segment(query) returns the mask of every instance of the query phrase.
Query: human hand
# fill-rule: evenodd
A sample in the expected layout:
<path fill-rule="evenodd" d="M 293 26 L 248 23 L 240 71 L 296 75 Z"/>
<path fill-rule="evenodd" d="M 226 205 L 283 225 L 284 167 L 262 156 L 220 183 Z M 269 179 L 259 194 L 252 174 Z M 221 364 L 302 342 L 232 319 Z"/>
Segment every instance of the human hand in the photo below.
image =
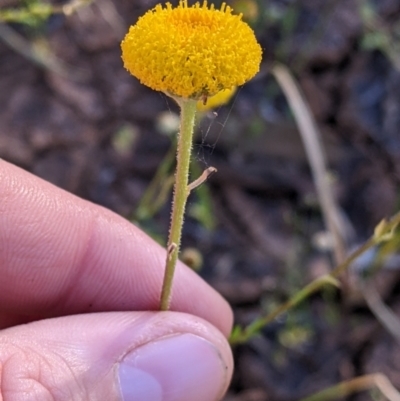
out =
<path fill-rule="evenodd" d="M 18 401 L 46 400 L 59 401 L 84 400 L 131 401 L 216 401 L 222 397 L 229 383 L 233 367 L 231 352 L 225 337 L 229 334 L 232 323 L 232 313 L 227 303 L 191 270 L 179 263 L 175 274 L 171 312 L 157 312 L 165 259 L 165 251 L 129 222 L 105 209 L 78 198 L 4 161 L 0 161 L 0 326 L 0 399 Z"/>

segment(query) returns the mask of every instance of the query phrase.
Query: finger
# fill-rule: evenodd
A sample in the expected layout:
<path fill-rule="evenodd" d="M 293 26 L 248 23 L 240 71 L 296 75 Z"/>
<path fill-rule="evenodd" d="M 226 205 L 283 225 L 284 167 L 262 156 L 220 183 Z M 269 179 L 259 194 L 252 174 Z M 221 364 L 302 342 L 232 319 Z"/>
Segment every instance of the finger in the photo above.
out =
<path fill-rule="evenodd" d="M 231 352 L 226 340 L 220 332 L 207 322 L 191 315 L 173 312 L 111 312 L 54 318 L 11 328 L 4 331 L 0 341 L 0 366 L 2 366 L 1 399 L 55 401 L 105 400 L 112 401 L 140 401 L 144 400 L 161 401 L 215 401 L 222 398 L 230 380 L 233 367 Z"/>
<path fill-rule="evenodd" d="M 8 324 L 34 318 L 95 311 L 128 310 L 158 310 L 165 258 L 165 251 L 130 222 L 105 209 L 78 198 L 4 161 L 0 161 L 0 275 L 0 311 L 2 320 Z M 174 281 L 172 304 L 172 310 L 190 313 L 206 319 L 228 335 L 232 321 L 232 314 L 227 302 L 193 272 L 185 266 L 178 264 Z"/>

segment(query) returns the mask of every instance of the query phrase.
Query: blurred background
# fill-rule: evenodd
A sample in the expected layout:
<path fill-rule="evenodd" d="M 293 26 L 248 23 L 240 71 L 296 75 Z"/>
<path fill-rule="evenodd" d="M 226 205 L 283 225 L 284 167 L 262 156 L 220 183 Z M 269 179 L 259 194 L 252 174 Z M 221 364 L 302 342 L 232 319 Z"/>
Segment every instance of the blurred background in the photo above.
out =
<path fill-rule="evenodd" d="M 335 256 L 335 238 L 328 232 L 321 206 L 321 188 L 318 192 L 314 176 L 319 173 L 331 189 L 329 213 L 339 216 L 338 233 L 343 257 L 371 236 L 377 224 L 400 209 L 400 0 L 230 0 L 226 2 L 252 26 L 264 50 L 260 73 L 243 87 L 238 89 L 226 105 L 200 113 L 193 151 L 192 178 L 197 178 L 205 168 L 212 166 L 219 170 L 190 197 L 184 230 L 182 258 L 228 299 L 234 309 L 237 325 L 245 326 L 273 309 L 314 279 L 330 272 L 339 260 Z M 105 0 L 47 3 L 41 0 L 0 0 L 0 157 L 15 164 L 75 194 L 113 210 L 139 226 L 163 245 L 168 231 L 176 133 L 179 124 L 177 105 L 164 95 L 144 87 L 121 67 L 120 42 L 129 26 L 157 2 L 148 0 Z M 392 241 L 367 253 L 353 265 L 342 281 L 343 291 L 326 288 L 273 321 L 243 345 L 234 346 L 236 370 L 226 401 L 296 400 L 349 379 L 350 398 L 360 400 L 382 397 L 378 391 L 362 392 L 352 379 L 371 373 L 381 373 L 400 390 L 400 281 L 399 234 Z M 297 102 L 314 121 L 312 141 L 322 143 L 326 169 L 316 173 L 309 160 L 319 151 L 305 152 L 298 117 L 291 102 Z M 297 100 L 283 91 L 285 83 L 298 88 L 303 95 Z M 375 380 L 365 379 L 373 388 Z M 286 73 L 280 82 L 279 71 Z"/>

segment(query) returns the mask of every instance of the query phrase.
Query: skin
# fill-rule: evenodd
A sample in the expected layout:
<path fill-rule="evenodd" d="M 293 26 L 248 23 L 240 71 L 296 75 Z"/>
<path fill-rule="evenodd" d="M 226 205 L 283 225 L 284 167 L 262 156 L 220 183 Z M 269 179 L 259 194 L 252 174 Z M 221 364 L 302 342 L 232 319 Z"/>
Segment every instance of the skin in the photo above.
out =
<path fill-rule="evenodd" d="M 118 362 L 126 351 L 167 335 L 190 333 L 203 338 L 214 345 L 225 364 L 227 373 L 221 386 L 224 392 L 229 382 L 232 371 L 232 357 L 226 338 L 232 329 L 232 311 L 224 299 L 184 264 L 178 264 L 174 281 L 172 304 L 170 312 L 157 312 L 165 260 L 165 250 L 132 224 L 114 213 L 68 193 L 0 159 L 0 343 L 0 400 L 101 400 L 106 390 L 110 400 L 121 400 L 115 384 L 115 375 L 102 360 Z M 99 380 L 99 371 L 104 372 L 104 380 Z"/>

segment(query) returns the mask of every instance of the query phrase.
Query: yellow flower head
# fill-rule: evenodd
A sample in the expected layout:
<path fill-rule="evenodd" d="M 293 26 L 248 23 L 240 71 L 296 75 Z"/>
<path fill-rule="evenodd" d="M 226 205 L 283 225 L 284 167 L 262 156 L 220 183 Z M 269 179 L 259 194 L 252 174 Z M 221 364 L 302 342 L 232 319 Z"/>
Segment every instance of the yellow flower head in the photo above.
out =
<path fill-rule="evenodd" d="M 228 89 L 243 84 L 258 72 L 262 54 L 261 48 L 256 39 L 253 30 L 241 19 L 242 15 L 232 15 L 232 9 L 224 3 L 218 11 L 212 4 L 209 8 L 205 0 L 201 6 L 198 2 L 193 6 L 189 7 L 186 0 L 181 0 L 176 9 L 168 2 L 165 7 L 159 4 L 140 18 L 136 24 L 131 27 L 121 44 L 123 61 L 126 69 L 144 84 L 155 90 L 162 91 L 177 97 L 199 99 L 212 96 L 224 89 Z"/>

